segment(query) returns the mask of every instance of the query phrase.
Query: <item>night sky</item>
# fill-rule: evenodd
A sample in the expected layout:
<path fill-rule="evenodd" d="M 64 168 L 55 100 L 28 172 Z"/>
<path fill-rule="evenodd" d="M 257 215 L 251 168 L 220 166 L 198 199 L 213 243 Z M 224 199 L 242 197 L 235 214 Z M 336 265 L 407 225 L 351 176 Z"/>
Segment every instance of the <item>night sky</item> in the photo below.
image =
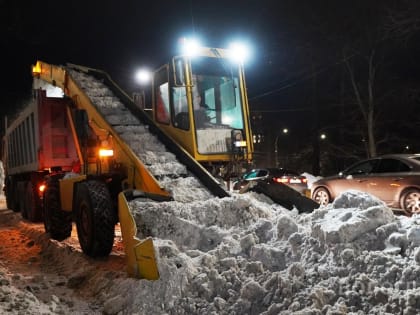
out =
<path fill-rule="evenodd" d="M 30 66 L 39 60 L 54 64 L 74 63 L 107 71 L 117 83 L 130 90 L 137 89 L 133 78 L 135 70 L 142 66 L 154 69 L 168 61 L 171 56 L 177 54 L 177 42 L 180 37 L 196 35 L 206 46 L 225 47 L 233 40 L 243 40 L 251 44 L 252 58 L 247 65 L 248 87 L 252 98 L 272 91 L 289 83 L 288 79 L 293 80 L 294 75 L 285 73 L 287 66 L 296 63 L 299 40 L 306 25 L 314 22 L 306 21 L 307 17 L 317 5 L 313 6 L 312 1 L 266 1 L 233 0 L 223 1 L 181 1 L 100 1 L 96 0 L 84 1 L 44 1 L 0 0 L 0 15 L 3 61 L 7 75 L 2 76 L 2 98 L 11 101 L 2 104 L 1 113 L 8 112 L 6 108 L 15 107 L 7 104 L 16 99 L 20 99 L 22 93 L 29 93 L 30 85 Z"/>
<path fill-rule="evenodd" d="M 0 116 L 13 113 L 31 93 L 31 79 L 30 68 L 38 59 L 53 64 L 73 63 L 104 70 L 129 94 L 140 89 L 134 79 L 135 71 L 141 67 L 156 69 L 178 53 L 177 44 L 180 37 L 195 35 L 207 46 L 225 47 L 233 40 L 242 39 L 251 44 L 253 54 L 246 67 L 248 93 L 252 113 L 262 117 L 261 130 L 268 138 L 266 143 L 272 143 L 283 126 L 291 129 L 298 143 L 309 143 L 313 134 L 325 130 L 338 136 L 340 127 L 349 130 L 358 130 L 358 125 L 345 126 L 348 121 L 357 121 L 361 119 L 354 112 L 354 102 L 344 56 L 349 59 L 360 87 L 366 86 L 366 61 L 375 41 L 375 59 L 380 65 L 375 80 L 375 99 L 379 107 L 377 120 L 381 123 L 380 137 L 390 143 L 396 138 L 395 149 L 399 146 L 402 138 L 412 142 L 420 120 L 417 108 L 420 100 L 419 32 L 414 28 L 406 35 L 387 34 L 386 40 L 377 31 L 386 29 L 389 12 L 403 12 L 407 9 L 420 14 L 419 6 L 415 0 L 358 0 L 350 1 L 322 0 L 196 1 L 132 1 L 49 1 L 0 0 L 0 28 L 3 71 L 0 88 Z M 344 144 L 344 139 L 337 139 L 335 145 Z M 295 148 L 302 153 L 306 148 Z M 412 120 L 406 126 L 408 117 Z M 384 147 L 383 152 L 392 149 Z M 420 143 L 415 143 L 420 150 Z"/>
<path fill-rule="evenodd" d="M 177 54 L 177 43 L 179 38 L 196 34 L 205 45 L 223 47 L 233 39 L 244 39 L 256 45 L 262 45 L 258 36 L 265 9 L 260 7 L 257 1 L 129 1 L 28 1 L 0 1 L 3 62 L 7 75 L 2 75 L 2 99 L 12 100 L 21 98 L 21 93 L 30 89 L 30 65 L 35 63 L 37 59 L 54 64 L 64 64 L 69 62 L 103 70 L 109 73 L 117 83 L 128 89 L 135 89 L 134 74 L 136 69 L 143 66 L 153 69 L 168 61 L 171 56 Z M 2 114 L 11 106 L 2 102 Z"/>

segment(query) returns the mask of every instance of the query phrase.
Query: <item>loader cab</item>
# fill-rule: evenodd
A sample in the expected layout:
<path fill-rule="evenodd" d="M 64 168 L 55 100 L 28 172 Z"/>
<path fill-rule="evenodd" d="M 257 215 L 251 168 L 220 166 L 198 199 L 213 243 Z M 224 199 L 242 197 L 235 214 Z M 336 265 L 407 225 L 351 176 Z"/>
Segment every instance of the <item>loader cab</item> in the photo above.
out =
<path fill-rule="evenodd" d="M 198 161 L 206 165 L 215 165 L 222 166 L 236 159 L 250 160 L 252 152 L 252 140 L 249 121 L 249 113 L 242 64 L 230 62 L 225 50 L 210 48 L 203 48 L 199 56 L 182 56 L 174 57 L 170 63 L 162 67 L 155 72 L 153 80 L 153 117 L 157 124 L 168 133 Z"/>

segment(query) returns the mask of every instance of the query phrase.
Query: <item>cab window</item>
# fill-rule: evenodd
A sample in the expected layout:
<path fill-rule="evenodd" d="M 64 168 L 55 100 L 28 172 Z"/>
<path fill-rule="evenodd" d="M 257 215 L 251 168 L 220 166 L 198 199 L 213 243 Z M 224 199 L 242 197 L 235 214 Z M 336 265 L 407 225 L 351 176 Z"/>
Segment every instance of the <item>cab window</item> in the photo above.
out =
<path fill-rule="evenodd" d="M 175 127 L 185 130 L 189 130 L 189 111 L 187 99 L 187 94 L 185 85 L 180 87 L 173 87 L 171 92 L 174 117 L 173 123 Z"/>
<path fill-rule="evenodd" d="M 155 106 L 154 111 L 156 121 L 160 123 L 169 124 L 170 122 L 169 92 L 168 75 L 168 71 L 167 67 L 163 67 L 155 73 L 154 80 L 154 102 Z"/>

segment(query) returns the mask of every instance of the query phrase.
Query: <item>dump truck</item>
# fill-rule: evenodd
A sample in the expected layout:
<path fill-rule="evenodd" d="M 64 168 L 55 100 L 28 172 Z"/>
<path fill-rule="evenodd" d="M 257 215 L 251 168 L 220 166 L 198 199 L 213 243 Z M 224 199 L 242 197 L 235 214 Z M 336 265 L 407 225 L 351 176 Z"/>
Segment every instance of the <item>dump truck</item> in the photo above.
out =
<path fill-rule="evenodd" d="M 203 47 L 194 57 L 187 55 L 176 56 L 156 71 L 153 76 L 151 112 L 138 107 L 128 95 L 103 71 L 72 64 L 61 66 L 39 61 L 32 67 L 34 84 L 41 82 L 61 90 L 63 96 L 49 96 L 43 88 L 35 88 L 32 102 L 15 120 L 7 124 L 4 140 L 5 194 L 8 207 L 15 211 L 21 211 L 23 217 L 33 221 L 42 220 L 46 231 L 52 238 L 60 241 L 70 236 L 74 221 L 82 251 L 91 257 L 106 256 L 112 251 L 116 223 L 120 224 L 129 275 L 149 279 L 159 279 L 152 238 L 137 239 L 137 228 L 127 202 L 138 197 L 157 202 L 176 200 L 170 183 L 180 178 L 192 177 L 200 183 L 199 188 L 215 197 L 225 198 L 230 194 L 216 177 L 227 179 L 251 161 L 253 148 L 244 75 L 242 64 L 229 61 L 229 50 Z"/>

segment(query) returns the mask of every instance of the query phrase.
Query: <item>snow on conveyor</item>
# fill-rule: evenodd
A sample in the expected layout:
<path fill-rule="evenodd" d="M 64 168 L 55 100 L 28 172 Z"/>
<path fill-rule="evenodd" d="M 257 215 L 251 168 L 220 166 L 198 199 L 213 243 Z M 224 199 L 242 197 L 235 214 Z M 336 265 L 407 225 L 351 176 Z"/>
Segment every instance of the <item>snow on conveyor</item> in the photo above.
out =
<path fill-rule="evenodd" d="M 141 123 L 121 102 L 104 83 L 89 75 L 74 70 L 70 70 L 70 74 L 90 99 L 105 119 L 128 145 L 147 168 L 159 181 L 163 188 L 171 192 L 175 201 L 184 202 L 190 202 L 196 200 L 206 200 L 214 196 L 186 169 L 185 165 L 181 164 L 172 153 L 167 151 L 166 147 L 161 143 L 157 137 L 149 132 L 148 127 Z M 176 192 L 183 191 L 187 188 L 191 190 L 191 194 L 182 194 Z"/>

